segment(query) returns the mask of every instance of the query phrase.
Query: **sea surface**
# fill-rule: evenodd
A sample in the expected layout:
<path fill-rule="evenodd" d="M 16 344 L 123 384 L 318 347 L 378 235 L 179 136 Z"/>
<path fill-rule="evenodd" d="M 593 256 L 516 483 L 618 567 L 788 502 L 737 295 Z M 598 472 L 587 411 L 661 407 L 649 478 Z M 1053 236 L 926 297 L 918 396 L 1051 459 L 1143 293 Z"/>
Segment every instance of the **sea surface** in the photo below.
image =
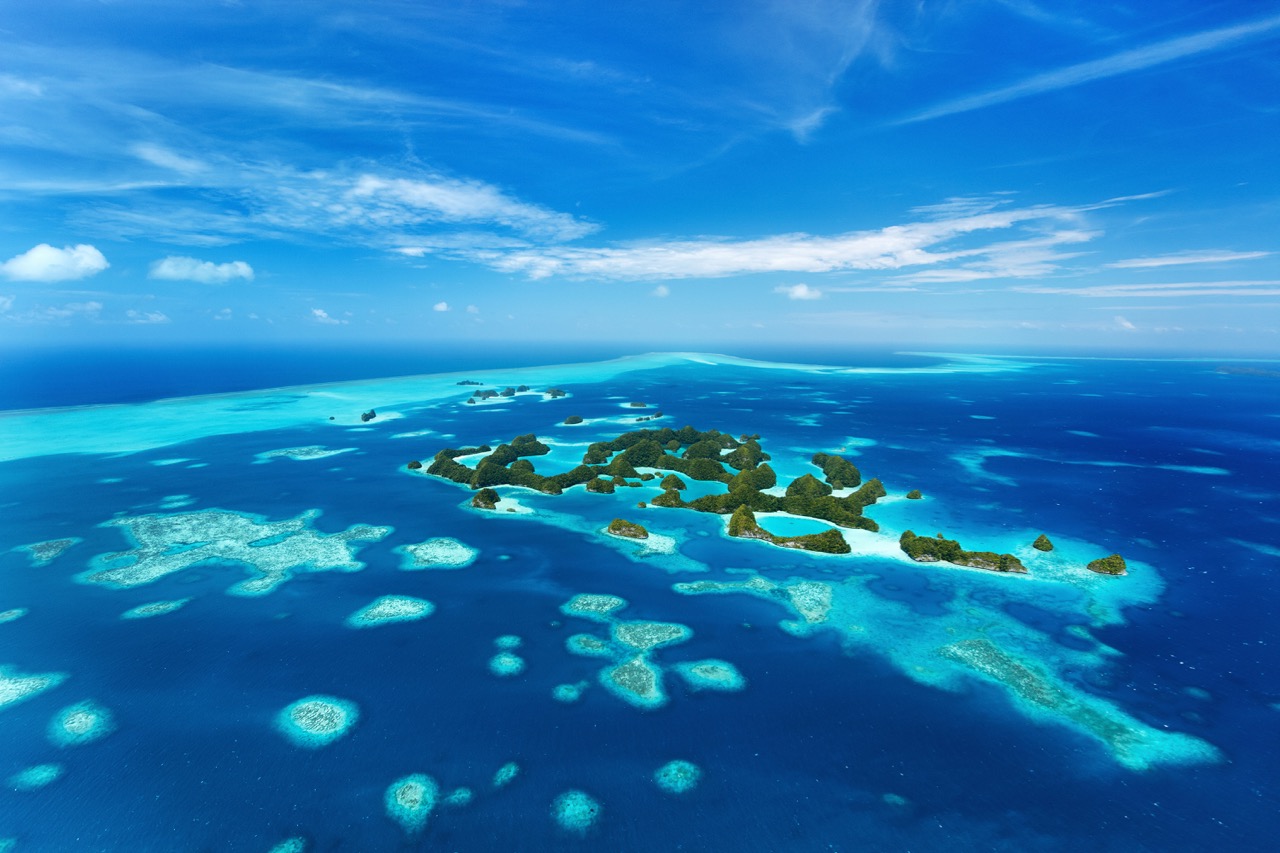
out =
<path fill-rule="evenodd" d="M 1273 850 L 1280 835 L 1280 595 L 1280 382 L 1271 363 L 1234 373 L 1214 361 L 851 353 L 816 364 L 678 352 L 586 361 L 509 352 L 448 359 L 237 359 L 169 360 L 161 377 L 142 360 L 94 361 L 94 381 L 75 376 L 76 354 L 8 366 L 0 412 L 0 851 L 723 850 Z M 578 465 L 588 445 L 634 429 L 690 426 L 759 436 L 782 485 L 811 472 L 813 453 L 842 454 L 889 493 L 866 511 L 881 531 L 843 531 L 853 553 L 821 556 L 727 536 L 725 517 L 651 505 L 659 479 L 597 495 L 576 487 L 556 497 L 504 486 L 496 511 L 470 508 L 471 490 L 405 467 L 442 451 L 536 434 L 552 451 L 529 459 L 545 475 Z M 904 529 L 1022 558 L 1027 576 L 910 561 L 897 546 Z M 614 669 L 632 663 L 655 679 L 646 699 L 617 688 Z M 644 524 L 651 540 L 622 540 L 603 531 L 614 517 Z M 820 522 L 761 517 L 780 536 L 821 531 Z M 1114 552 L 1126 558 L 1128 575 L 1107 577 L 1084 566 Z M 624 600 L 606 615 L 570 604 L 581 593 Z M 652 628 L 669 640 L 644 652 L 620 638 Z M 474 390 L 524 386 L 528 392 L 471 405 Z M 1043 532 L 1056 547 L 1045 554 L 1030 545 Z M 721 487 L 691 482 L 688 496 Z"/>

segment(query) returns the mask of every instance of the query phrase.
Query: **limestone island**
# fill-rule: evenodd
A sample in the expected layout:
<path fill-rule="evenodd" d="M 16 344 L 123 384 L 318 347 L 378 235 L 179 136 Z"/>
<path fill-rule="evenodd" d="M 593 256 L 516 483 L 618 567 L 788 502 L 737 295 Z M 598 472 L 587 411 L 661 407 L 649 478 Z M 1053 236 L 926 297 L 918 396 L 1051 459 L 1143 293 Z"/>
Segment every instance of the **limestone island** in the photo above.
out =
<path fill-rule="evenodd" d="M 999 572 L 1024 574 L 1028 571 L 1018 558 L 1010 554 L 998 554 L 986 551 L 966 551 L 958 541 L 946 539 L 940 533 L 935 537 L 921 537 L 908 530 L 900 537 L 900 548 L 916 562 L 946 562 L 955 565 Z"/>
<path fill-rule="evenodd" d="M 1042 533 L 1037 538 L 1032 544 L 1032 547 L 1042 552 L 1050 552 L 1055 548 L 1047 535 Z"/>
<path fill-rule="evenodd" d="M 650 533 L 642 525 L 619 518 L 614 518 L 607 528 L 607 532 L 612 535 L 625 538 L 636 539 L 647 539 Z"/>
<path fill-rule="evenodd" d="M 1117 576 L 1127 575 L 1127 566 L 1123 557 L 1118 554 L 1113 554 L 1107 557 L 1094 560 L 1087 565 L 1088 569 L 1096 573 Z"/>

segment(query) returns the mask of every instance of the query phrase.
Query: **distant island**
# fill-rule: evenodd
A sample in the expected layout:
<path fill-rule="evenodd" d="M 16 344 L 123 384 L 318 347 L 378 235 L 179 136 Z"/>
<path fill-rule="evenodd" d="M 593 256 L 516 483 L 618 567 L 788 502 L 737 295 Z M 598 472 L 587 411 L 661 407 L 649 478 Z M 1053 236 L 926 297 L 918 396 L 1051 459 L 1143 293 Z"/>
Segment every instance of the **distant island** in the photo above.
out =
<path fill-rule="evenodd" d="M 501 499 L 494 486 L 519 486 L 555 496 L 579 484 L 591 493 L 612 494 L 619 488 L 639 487 L 659 476 L 642 468 L 668 472 L 658 484 L 663 491 L 639 507 L 677 508 L 729 516 L 727 532 L 730 537 L 756 539 L 779 547 L 842 555 L 853 550 L 837 528 L 878 531 L 880 526 L 863 511 L 888 494 L 878 478 L 863 482 L 860 470 L 844 456 L 817 452 L 809 460 L 822 474 L 805 473 L 787 484 L 781 495 L 777 494 L 778 478 L 757 434 L 735 436 L 715 430 L 685 428 L 639 429 L 588 445 L 580 465 L 547 475 L 536 470 L 533 459 L 548 454 L 551 448 L 532 433 L 519 435 L 495 448 L 485 445 L 441 449 L 427 466 L 414 459 L 407 467 L 478 490 L 470 506 L 493 511 Z M 922 537 L 907 529 L 898 540 L 901 550 L 916 562 L 941 562 L 1000 573 L 1027 574 L 1027 568 L 1014 554 L 967 550 L 957 541 L 942 536 Z M 779 537 L 760 526 L 756 513 L 778 513 L 825 522 L 835 526 L 819 533 Z M 680 475 L 696 481 L 724 484 L 725 491 L 686 500 L 682 494 L 688 487 Z M 616 518 L 607 529 L 611 535 L 642 539 L 650 535 L 642 525 Z M 1115 555 L 1088 564 L 1093 572 L 1116 575 L 1126 573 L 1123 558 Z M 1053 549 L 1043 533 L 1033 544 L 1040 552 Z M 554 387 L 545 393 L 552 398 L 566 393 Z M 907 498 L 919 501 L 922 492 L 912 489 Z M 457 460 L 479 456 L 473 467 Z M 565 423 L 581 422 L 579 416 L 570 416 Z"/>

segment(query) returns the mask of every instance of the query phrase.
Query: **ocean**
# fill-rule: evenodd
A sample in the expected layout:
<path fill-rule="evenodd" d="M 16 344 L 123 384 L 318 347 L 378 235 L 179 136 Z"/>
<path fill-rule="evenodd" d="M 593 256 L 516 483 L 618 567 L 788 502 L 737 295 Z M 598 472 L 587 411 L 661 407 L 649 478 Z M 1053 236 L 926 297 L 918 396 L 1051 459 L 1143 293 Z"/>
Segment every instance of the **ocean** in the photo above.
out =
<path fill-rule="evenodd" d="M 173 353 L 159 370 L 144 351 L 86 360 L 83 352 L 47 353 L 5 368 L 0 430 L 0 851 L 411 850 L 1270 850 L 1280 833 L 1280 691 L 1273 582 L 1280 552 L 1280 381 L 1267 363 L 1239 372 L 1214 361 L 848 352 L 762 359 L 691 353 L 628 355 L 612 350 L 415 353 L 385 349 L 363 355 Z M 550 452 L 526 458 L 545 476 L 575 467 L 589 446 L 632 430 L 685 427 L 757 435 L 781 487 L 818 469 L 813 453 L 841 454 L 887 491 L 866 513 L 880 531 L 844 530 L 851 554 L 815 554 L 727 536 L 726 516 L 652 505 L 661 476 L 598 495 L 576 485 L 558 496 L 502 485 L 497 510 L 472 509 L 470 488 L 405 467 L 441 452 L 535 434 Z M 908 559 L 897 544 L 905 529 L 1021 558 L 1025 576 Z M 762 514 L 761 524 L 776 535 L 806 535 L 829 524 Z M 614 517 L 645 525 L 649 540 L 623 540 L 604 531 Z M 1085 565 L 1118 552 L 1129 573 L 1106 577 Z M 529 391 L 467 404 L 476 389 Z M 720 484 L 690 481 L 686 496 L 724 492 Z M 1046 554 L 1030 545 L 1042 533 L 1056 546 Z"/>

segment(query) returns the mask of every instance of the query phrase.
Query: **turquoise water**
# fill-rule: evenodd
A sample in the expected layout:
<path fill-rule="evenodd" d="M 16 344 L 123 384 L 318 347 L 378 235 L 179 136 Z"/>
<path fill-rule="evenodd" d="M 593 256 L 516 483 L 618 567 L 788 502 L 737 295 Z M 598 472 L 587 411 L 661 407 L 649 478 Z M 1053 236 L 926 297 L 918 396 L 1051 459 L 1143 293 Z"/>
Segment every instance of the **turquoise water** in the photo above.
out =
<path fill-rule="evenodd" d="M 517 367 L 0 415 L 0 835 L 21 850 L 268 850 L 294 839 L 296 849 L 1160 849 L 1267 849 L 1277 830 L 1276 656 L 1268 640 L 1277 614 L 1270 586 L 1279 547 L 1276 380 L 1215 372 L 1213 363 L 922 357 L 825 367 L 676 353 L 587 364 Z M 666 425 L 758 434 L 781 483 L 810 472 L 813 452 L 844 453 L 890 494 L 867 511 L 882 531 L 846 531 L 851 555 L 814 555 L 726 537 L 723 517 L 650 506 L 657 480 L 605 496 L 574 489 L 555 497 L 504 486 L 498 512 L 470 509 L 467 489 L 404 468 L 444 447 L 497 442 L 534 431 L 554 452 L 531 460 L 542 474 L 573 466 L 589 442 L 610 438 L 660 407 Z M 1028 576 L 908 561 L 896 544 L 904 529 L 1020 556 Z M 568 390 L 565 400 L 535 394 L 473 407 L 461 379 Z M 1114 551 L 1128 559 L 1127 577 L 1095 575 L 1084 564 Z M 616 516 L 643 523 L 653 535 L 642 543 L 605 534 Z M 779 536 L 815 532 L 820 523 L 763 517 Z M 621 600 L 601 613 L 565 606 L 583 592 Z M 1029 545 L 1042 532 L 1057 546 L 1045 555 Z"/>

